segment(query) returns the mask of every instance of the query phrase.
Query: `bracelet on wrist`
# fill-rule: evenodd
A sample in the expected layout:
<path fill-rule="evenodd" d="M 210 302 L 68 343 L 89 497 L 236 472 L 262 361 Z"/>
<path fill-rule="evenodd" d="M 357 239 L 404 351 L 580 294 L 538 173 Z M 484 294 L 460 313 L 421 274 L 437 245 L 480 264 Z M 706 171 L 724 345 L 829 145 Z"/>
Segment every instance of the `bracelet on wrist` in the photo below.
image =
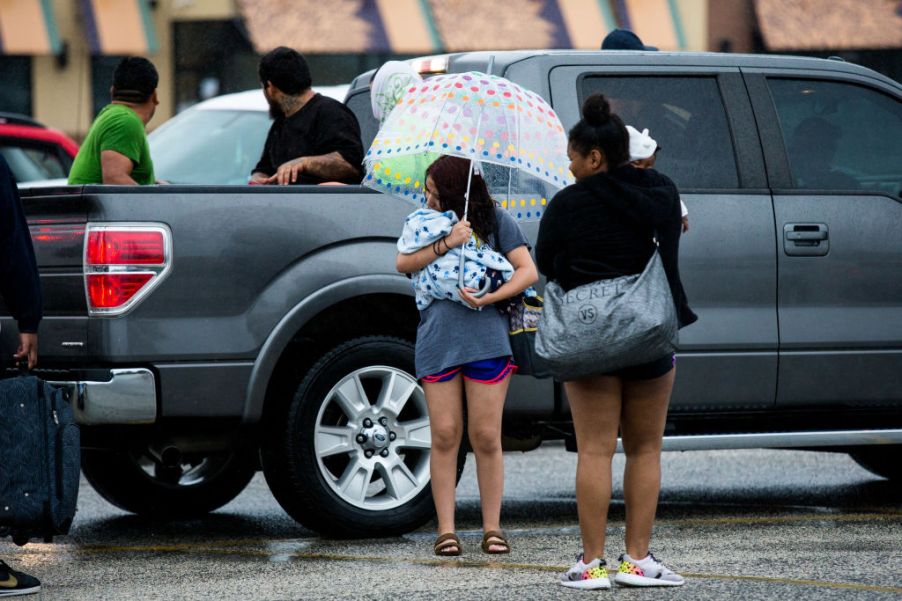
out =
<path fill-rule="evenodd" d="M 450 252 L 451 249 L 447 242 L 447 236 L 446 236 L 441 239 L 441 242 L 443 242 L 446 248 L 446 252 Z"/>

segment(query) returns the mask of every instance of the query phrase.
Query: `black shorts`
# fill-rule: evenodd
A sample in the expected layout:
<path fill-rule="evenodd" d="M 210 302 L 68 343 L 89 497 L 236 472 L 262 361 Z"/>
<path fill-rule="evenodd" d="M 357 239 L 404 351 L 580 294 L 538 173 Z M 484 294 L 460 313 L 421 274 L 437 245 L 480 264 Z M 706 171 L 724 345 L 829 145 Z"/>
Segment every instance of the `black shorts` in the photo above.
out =
<path fill-rule="evenodd" d="M 660 377 L 666 374 L 675 367 L 675 355 L 669 354 L 656 360 L 646 363 L 628 367 L 605 374 L 609 376 L 617 376 L 625 380 L 648 380 Z"/>

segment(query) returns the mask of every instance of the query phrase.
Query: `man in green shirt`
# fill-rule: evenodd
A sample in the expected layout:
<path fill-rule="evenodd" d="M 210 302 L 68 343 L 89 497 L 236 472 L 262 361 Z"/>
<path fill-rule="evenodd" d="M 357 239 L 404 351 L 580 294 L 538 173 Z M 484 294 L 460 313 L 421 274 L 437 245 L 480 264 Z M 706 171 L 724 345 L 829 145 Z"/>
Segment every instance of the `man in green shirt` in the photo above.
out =
<path fill-rule="evenodd" d="M 156 90 L 159 79 L 157 71 L 152 62 L 140 57 L 125 57 L 114 70 L 111 92 L 112 102 L 100 111 L 81 146 L 70 171 L 68 183 L 72 185 L 91 184 L 146 185 L 155 183 L 154 172 L 145 130 L 146 125 L 154 115 L 158 102 Z"/>

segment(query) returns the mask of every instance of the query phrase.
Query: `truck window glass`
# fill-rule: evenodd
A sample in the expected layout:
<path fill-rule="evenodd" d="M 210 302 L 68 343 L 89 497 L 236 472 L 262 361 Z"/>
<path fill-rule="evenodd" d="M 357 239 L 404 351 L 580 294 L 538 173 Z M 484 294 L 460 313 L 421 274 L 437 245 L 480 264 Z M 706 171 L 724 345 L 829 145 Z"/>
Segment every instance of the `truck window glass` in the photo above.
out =
<path fill-rule="evenodd" d="M 592 76 L 582 79 L 580 100 L 598 91 L 609 97 L 613 111 L 620 115 L 624 122 L 640 130 L 647 128 L 660 147 L 655 168 L 673 179 L 677 186 L 684 189 L 705 188 L 738 188 L 738 178 L 735 156 L 722 99 L 714 77 L 631 76 L 627 77 L 605 76 Z"/>
<path fill-rule="evenodd" d="M 347 107 L 354 113 L 358 120 L 361 130 L 361 136 L 364 150 L 368 150 L 379 129 L 379 124 L 373 115 L 372 112 L 369 90 L 354 94 L 349 97 L 346 102 Z"/>
<path fill-rule="evenodd" d="M 902 185 L 902 102 L 872 89 L 842 82 L 790 79 L 769 79 L 768 83 L 773 98 L 782 132 L 795 187 L 807 189 L 838 190 L 868 190 L 899 195 Z"/>
<path fill-rule="evenodd" d="M 265 111 L 221 110 L 194 110 L 188 109 L 163 125 L 148 138 L 156 177 L 174 184 L 185 183 L 208 184 L 246 184 L 253 168 L 259 160 L 271 122 Z M 188 131 L 192 132 L 191 137 L 184 134 Z"/>

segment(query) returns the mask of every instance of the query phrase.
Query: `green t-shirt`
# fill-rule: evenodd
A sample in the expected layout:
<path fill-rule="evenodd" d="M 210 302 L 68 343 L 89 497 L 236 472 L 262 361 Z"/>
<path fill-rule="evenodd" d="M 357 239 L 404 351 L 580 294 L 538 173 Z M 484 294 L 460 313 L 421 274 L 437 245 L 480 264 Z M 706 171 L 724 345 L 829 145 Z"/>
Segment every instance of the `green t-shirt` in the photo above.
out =
<path fill-rule="evenodd" d="M 118 104 L 110 104 L 103 108 L 97 116 L 80 148 L 70 171 L 68 183 L 74 185 L 103 183 L 101 151 L 112 150 L 129 158 L 134 166 L 130 176 L 140 185 L 155 184 L 154 171 L 143 122 L 131 108 Z"/>

